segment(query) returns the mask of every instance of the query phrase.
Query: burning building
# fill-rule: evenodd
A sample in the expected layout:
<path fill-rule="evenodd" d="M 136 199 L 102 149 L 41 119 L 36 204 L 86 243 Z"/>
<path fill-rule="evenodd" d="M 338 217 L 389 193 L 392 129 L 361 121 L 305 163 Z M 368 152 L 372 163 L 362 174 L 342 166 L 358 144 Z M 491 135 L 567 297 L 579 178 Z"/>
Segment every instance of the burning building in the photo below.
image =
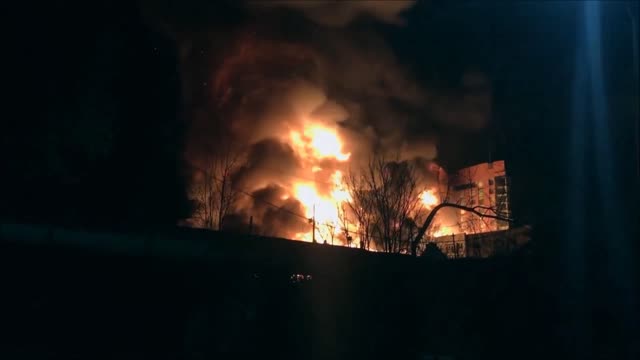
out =
<path fill-rule="evenodd" d="M 461 169 L 447 177 L 446 184 L 446 197 L 445 201 L 468 208 L 468 210 L 455 208 L 455 213 L 450 208 L 448 213 L 443 216 L 444 220 L 436 221 L 431 232 L 428 241 L 434 242 L 449 258 L 468 257 L 486 257 L 495 254 L 509 251 L 516 247 L 528 242 L 528 228 L 510 229 L 510 224 L 508 220 L 511 216 L 509 197 L 509 178 L 506 172 L 504 161 L 494 161 L 475 165 Z M 447 222 L 452 225 L 442 226 L 442 222 Z"/>
<path fill-rule="evenodd" d="M 482 128 L 491 114 L 491 83 L 483 74 L 460 74 L 461 82 L 444 90 L 434 84 L 418 82 L 412 68 L 398 59 L 382 33 L 373 24 L 379 22 L 400 26 L 403 11 L 411 7 L 415 1 L 373 2 L 327 2 L 322 6 L 302 6 L 295 2 L 238 2 L 238 22 L 225 28 L 191 29 L 159 8 L 161 26 L 175 38 L 178 49 L 184 108 L 182 114 L 187 122 L 184 157 L 191 176 L 188 189 L 193 209 L 187 225 L 293 239 L 403 252 L 430 210 L 444 200 L 434 171 L 441 128 Z M 390 165 L 372 170 L 370 160 L 382 153 Z M 388 192 L 375 197 L 375 212 L 365 193 L 370 190 L 380 194 L 381 189 Z M 394 178 L 412 180 L 400 184 Z M 363 17 L 374 21 L 354 22 Z M 391 247 L 379 247 L 380 241 Z M 412 176 L 395 176 L 406 172 Z"/>
<path fill-rule="evenodd" d="M 509 181 L 506 173 L 504 161 L 492 161 L 494 162 L 483 163 L 464 168 L 452 173 L 448 173 L 438 166 L 430 171 L 438 173 L 437 178 L 437 184 L 433 189 L 433 204 L 447 203 L 453 206 L 441 208 L 427 232 L 427 236 L 434 238 L 446 235 L 459 234 L 471 234 L 510 229 L 507 219 L 511 218 L 509 199 Z"/>
<path fill-rule="evenodd" d="M 450 199 L 457 204 L 479 209 L 484 213 L 488 212 L 506 219 L 510 218 L 509 194 L 509 180 L 505 170 L 505 162 L 501 160 L 476 165 L 459 170 L 449 178 L 449 185 L 451 189 Z M 485 217 L 481 217 L 474 213 L 459 209 L 459 217 L 458 221 L 461 233 L 475 233 L 510 229 L 508 221 Z"/>

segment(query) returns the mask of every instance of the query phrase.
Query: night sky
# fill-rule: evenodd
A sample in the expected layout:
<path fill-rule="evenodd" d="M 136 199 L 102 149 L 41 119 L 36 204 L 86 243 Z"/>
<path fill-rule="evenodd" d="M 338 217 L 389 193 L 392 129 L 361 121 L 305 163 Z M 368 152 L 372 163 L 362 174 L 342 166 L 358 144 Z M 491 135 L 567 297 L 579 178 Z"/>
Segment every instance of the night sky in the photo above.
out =
<path fill-rule="evenodd" d="M 532 256 L 513 257 L 536 272 L 535 298 L 516 310 L 492 309 L 528 327 L 515 313 L 521 311 L 534 320 L 536 303 L 554 304 L 558 308 L 544 308 L 544 318 L 553 322 L 533 329 L 558 338 L 572 351 L 587 352 L 593 338 L 624 340 L 621 328 L 627 330 L 629 342 L 637 343 L 637 268 L 640 180 L 638 173 L 638 70 L 634 68 L 630 14 L 638 18 L 638 1 L 529 1 L 418 1 L 398 18 L 385 13 L 350 17 L 347 5 L 344 13 L 303 13 L 297 6 L 256 8 L 238 0 L 92 1 L 69 0 L 13 3 L 6 12 L 13 21 L 6 32 L 4 77 L 5 101 L 0 128 L 0 218 L 5 222 L 50 224 L 111 230 L 150 230 L 159 233 L 193 214 L 193 204 L 187 196 L 194 166 L 215 135 L 226 134 L 235 141 L 248 141 L 257 163 L 270 156 L 278 166 L 287 166 L 287 148 L 273 141 L 252 138 L 274 130 L 273 104 L 280 104 L 285 96 L 270 89 L 305 77 L 322 85 L 323 96 L 342 101 L 349 115 L 339 121 L 355 146 L 372 132 L 375 146 L 391 148 L 405 143 L 411 152 L 422 151 L 449 170 L 492 160 L 505 160 L 511 183 L 510 198 L 515 225 L 533 225 Z M 263 62 L 245 68 L 228 81 L 229 101 L 247 115 L 236 122 L 212 99 L 220 94 L 215 82 L 225 78 L 225 58 L 246 52 Z M 278 192 L 255 186 L 254 198 L 274 199 Z M 491 272 L 520 266 L 510 259 L 494 263 Z M 243 103 L 245 94 L 264 95 L 265 101 Z M 486 315 L 477 328 L 501 327 Z M 346 16 L 345 24 L 326 27 L 318 22 L 334 21 Z M 309 64 L 318 59 L 325 61 L 317 69 Z M 577 347 L 573 340 L 588 342 L 589 346 Z M 310 227 L 304 215 L 297 223 Z M 465 288 L 451 292 L 466 297 Z M 274 222 L 276 228 L 292 217 Z M 280 42 L 293 42 L 295 46 L 279 46 Z M 26 260 L 25 265 L 42 272 Z"/>
<path fill-rule="evenodd" d="M 26 19 L 16 26 L 10 54 L 15 65 L 7 69 L 12 100 L 2 126 L 3 166 L 2 215 L 13 218 L 110 226 L 173 224 L 190 213 L 185 189 L 188 182 L 184 154 L 191 124 L 189 109 L 197 94 L 186 100 L 185 80 L 216 66 L 215 60 L 234 39 L 229 35 L 250 23 L 280 36 L 304 39 L 319 30 L 294 11 L 278 12 L 273 18 L 247 10 L 240 2 L 196 1 L 145 2 L 139 6 L 126 1 L 98 1 L 89 5 L 79 1 L 14 6 L 15 17 Z M 488 95 L 488 102 L 463 110 L 472 118 L 478 110 L 489 114 L 477 124 L 438 120 L 437 107 L 425 108 L 409 127 L 413 133 L 437 133 L 437 161 L 451 169 L 493 159 L 505 159 L 513 180 L 513 204 L 522 222 L 542 221 L 535 217 L 546 204 L 539 203 L 540 194 L 558 195 L 569 185 L 564 181 L 571 106 L 571 94 L 581 9 L 579 2 L 460 2 L 420 1 L 404 14 L 405 25 L 397 26 L 358 17 L 349 27 L 374 29 L 395 53 L 397 62 L 415 82 L 430 90 L 433 99 L 461 98 L 475 91 Z M 603 7 L 605 70 L 613 110 L 618 119 L 612 131 L 616 137 L 616 155 L 632 151 L 632 111 L 631 34 L 626 8 L 631 2 L 606 2 Z M 201 50 L 208 60 L 186 71 L 180 66 L 177 42 L 188 36 L 196 44 L 209 43 Z M 628 157 L 615 165 L 617 179 L 633 184 L 624 174 L 634 166 Z M 474 75 L 480 78 L 479 88 L 473 88 Z"/>

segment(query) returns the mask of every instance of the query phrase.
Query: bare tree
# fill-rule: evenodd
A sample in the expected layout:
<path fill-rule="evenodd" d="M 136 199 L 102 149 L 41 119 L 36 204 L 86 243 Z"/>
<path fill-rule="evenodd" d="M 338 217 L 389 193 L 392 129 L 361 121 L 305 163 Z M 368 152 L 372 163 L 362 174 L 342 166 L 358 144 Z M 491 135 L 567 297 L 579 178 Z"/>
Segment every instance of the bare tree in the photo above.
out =
<path fill-rule="evenodd" d="M 482 206 L 477 206 L 471 207 L 448 202 L 443 202 L 434 207 L 429 214 L 423 225 L 419 230 L 411 245 L 411 252 L 413 256 L 417 255 L 417 248 L 425 233 L 433 221 L 433 219 L 439 210 L 445 207 L 450 207 L 459 209 L 470 212 L 482 218 L 487 218 L 510 222 L 514 220 L 501 216 L 495 213 L 495 210 Z"/>
<path fill-rule="evenodd" d="M 348 247 L 351 247 L 353 240 L 352 232 L 350 229 L 350 224 L 349 217 L 347 213 L 347 208 L 344 204 L 340 203 L 341 204 L 337 204 L 338 224 L 340 231 L 338 235 L 344 242 Z"/>
<path fill-rule="evenodd" d="M 358 235 L 360 242 L 360 248 L 365 249 L 369 249 L 373 238 L 372 227 L 376 220 L 375 213 L 370 210 L 374 207 L 374 202 L 370 190 L 364 188 L 364 182 L 362 178 L 353 171 L 349 171 L 345 181 L 348 192 L 349 191 L 351 198 L 347 203 L 349 209 L 353 215 L 354 221 L 358 228 Z"/>
<path fill-rule="evenodd" d="M 385 252 L 399 253 L 409 249 L 412 235 L 416 233 L 414 217 L 418 214 L 421 207 L 419 179 L 415 166 L 408 162 L 400 162 L 397 158 L 389 161 L 384 156 L 378 155 L 373 157 L 365 167 L 356 172 L 350 171 L 346 181 L 348 190 L 352 199 L 348 204 L 354 214 L 359 226 L 361 240 L 367 249 L 372 241 L 378 243 Z"/>
<path fill-rule="evenodd" d="M 338 226 L 335 222 L 327 222 L 326 223 L 318 224 L 317 229 L 318 233 L 323 241 L 331 244 L 332 245 L 334 244 L 334 240 L 337 234 L 337 230 Z"/>
<path fill-rule="evenodd" d="M 441 196 L 440 204 L 433 208 L 420 228 L 411 244 L 411 253 L 415 256 L 421 241 L 431 226 L 438 211 L 443 208 L 452 208 L 460 211 L 461 215 L 454 225 L 461 233 L 477 233 L 490 231 L 500 227 L 500 222 L 512 222 L 508 206 L 507 186 L 508 180 L 505 176 L 497 177 L 489 181 L 495 181 L 495 191 L 491 186 L 487 187 L 483 184 L 475 182 L 477 168 L 467 168 L 457 173 L 452 177 L 448 178 L 443 188 L 440 177 L 438 177 L 438 186 Z M 451 189 L 454 183 L 461 185 L 455 189 Z"/>
<path fill-rule="evenodd" d="M 194 218 L 200 226 L 212 229 L 222 229 L 224 225 L 224 221 L 226 217 L 231 211 L 239 196 L 240 192 L 232 185 L 232 176 L 241 164 L 241 152 L 233 149 L 229 146 L 225 146 L 215 154 L 208 156 L 203 167 L 196 170 L 196 175 L 191 190 L 191 198 L 195 203 Z"/>

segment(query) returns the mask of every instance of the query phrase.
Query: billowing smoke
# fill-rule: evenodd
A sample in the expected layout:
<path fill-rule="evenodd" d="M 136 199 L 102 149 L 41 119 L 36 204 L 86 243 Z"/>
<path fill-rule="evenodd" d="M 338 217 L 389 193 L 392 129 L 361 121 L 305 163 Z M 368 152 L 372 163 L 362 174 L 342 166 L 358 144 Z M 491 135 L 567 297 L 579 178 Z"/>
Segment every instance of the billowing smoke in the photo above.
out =
<path fill-rule="evenodd" d="M 332 27 L 341 27 L 347 25 L 359 17 L 368 15 L 382 22 L 399 25 L 405 23 L 400 14 L 413 6 L 415 2 L 414 0 L 401 0 L 345 1 L 328 0 L 310 1 L 305 1 L 285 0 L 283 1 L 253 1 L 249 3 L 255 7 L 280 7 L 296 9 L 302 12 L 306 17 L 319 24 Z"/>
<path fill-rule="evenodd" d="M 419 85 L 412 74 L 400 63 L 384 39 L 366 22 L 361 26 L 350 26 L 355 20 L 366 18 L 401 26 L 403 12 L 410 9 L 414 1 L 267 1 L 246 3 L 247 18 L 241 24 L 222 31 L 178 31 L 175 36 L 181 48 L 181 64 L 186 106 L 185 115 L 190 122 L 190 134 L 187 140 L 186 158 L 197 169 L 205 168 L 210 157 L 231 150 L 242 154 L 242 162 L 232 171 L 232 185 L 242 192 L 229 215 L 226 227 L 245 228 L 251 220 L 254 232 L 293 238 L 311 230 L 304 216 L 310 216 L 310 202 L 335 190 L 335 174 L 364 163 L 374 152 L 398 153 L 401 159 L 419 162 L 426 172 L 428 163 L 436 157 L 437 135 L 433 129 L 440 123 L 481 128 L 487 115 L 486 80 L 481 75 L 469 75 L 465 85 L 476 90 L 465 95 L 436 93 Z"/>
<path fill-rule="evenodd" d="M 431 109 L 433 118 L 442 123 L 460 128 L 471 129 L 480 129 L 485 127 L 491 112 L 491 102 L 492 98 L 491 89 L 489 81 L 484 74 L 476 72 L 468 72 L 461 78 L 461 87 L 463 91 L 458 90 L 454 91 L 442 91 L 432 96 Z"/>

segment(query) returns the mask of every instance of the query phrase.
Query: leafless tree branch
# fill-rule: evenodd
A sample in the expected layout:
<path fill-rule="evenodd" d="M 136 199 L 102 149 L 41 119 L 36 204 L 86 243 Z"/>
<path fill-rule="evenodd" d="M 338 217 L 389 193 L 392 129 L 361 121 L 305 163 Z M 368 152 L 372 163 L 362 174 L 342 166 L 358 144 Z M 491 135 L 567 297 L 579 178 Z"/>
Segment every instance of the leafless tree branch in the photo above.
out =
<path fill-rule="evenodd" d="M 466 206 L 454 203 L 445 202 L 438 205 L 432 209 L 427 218 L 415 237 L 412 242 L 411 251 L 413 256 L 415 256 L 417 252 L 417 248 L 422 238 L 433 221 L 434 217 L 441 208 L 448 207 L 455 208 L 471 212 L 483 218 L 490 218 L 509 222 L 513 222 L 513 220 L 509 218 L 504 217 L 497 215 L 488 214 L 478 211 L 476 207 Z"/>
<path fill-rule="evenodd" d="M 352 200 L 347 203 L 354 214 L 360 230 L 361 243 L 367 248 L 373 240 L 386 252 L 398 253 L 406 250 L 410 247 L 411 237 L 415 232 L 415 217 L 419 212 L 421 205 L 417 172 L 413 164 L 399 161 L 399 158 L 387 159 L 381 155 L 374 155 L 366 166 L 358 171 L 349 171 L 346 183 Z"/>

